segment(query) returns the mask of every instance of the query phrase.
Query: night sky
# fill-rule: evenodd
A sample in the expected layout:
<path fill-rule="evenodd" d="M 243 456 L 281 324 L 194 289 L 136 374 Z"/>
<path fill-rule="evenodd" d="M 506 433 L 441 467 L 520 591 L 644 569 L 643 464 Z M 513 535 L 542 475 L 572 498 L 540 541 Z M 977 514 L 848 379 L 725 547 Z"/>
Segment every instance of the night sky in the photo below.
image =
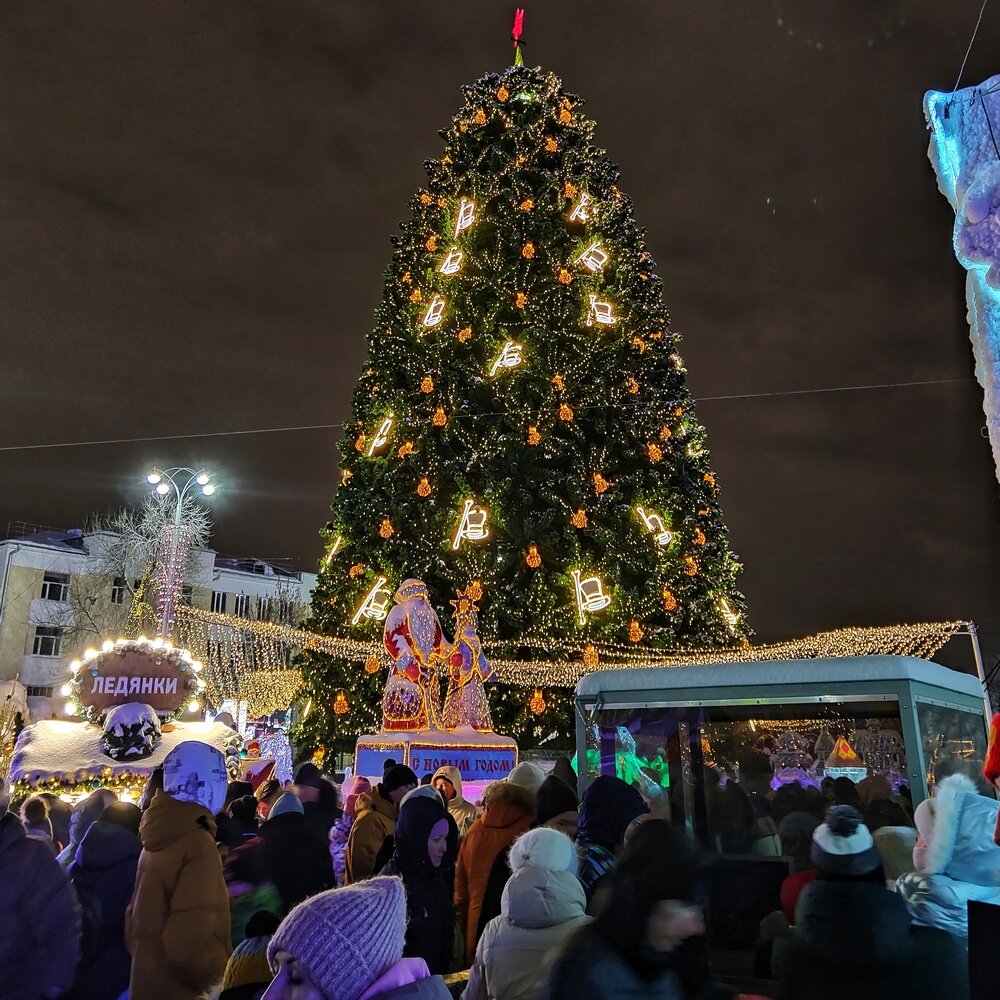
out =
<path fill-rule="evenodd" d="M 492 2 L 89 2 L 22 1 L 0 10 L 0 519 L 73 527 L 93 512 L 139 501 L 149 465 L 206 464 L 224 486 L 213 502 L 218 550 L 315 566 L 336 480 L 338 424 L 346 419 L 395 231 L 467 83 L 509 62 L 511 4 Z M 583 99 L 649 237 L 709 443 L 759 642 L 845 625 L 967 617 L 981 622 L 988 661 L 1000 654 L 1000 504 L 965 318 L 964 274 L 951 251 L 952 210 L 936 188 L 921 107 L 924 90 L 953 88 L 981 0 L 656 0 L 610 3 L 546 0 L 526 9 L 526 61 L 554 71 Z M 994 73 L 1000 4 L 989 7 L 961 82 L 974 85 Z M 228 433 L 290 427 L 314 428 L 280 433 Z M 933 384 L 831 391 L 889 383 Z"/>

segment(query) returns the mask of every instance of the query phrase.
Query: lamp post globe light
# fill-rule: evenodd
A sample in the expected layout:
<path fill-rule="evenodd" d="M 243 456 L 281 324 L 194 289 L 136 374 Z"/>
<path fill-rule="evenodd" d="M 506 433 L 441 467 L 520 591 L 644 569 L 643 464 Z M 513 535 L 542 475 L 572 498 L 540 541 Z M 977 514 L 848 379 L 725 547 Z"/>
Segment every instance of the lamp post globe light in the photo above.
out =
<path fill-rule="evenodd" d="M 157 598 L 157 613 L 159 620 L 158 636 L 169 637 L 182 591 L 184 573 L 191 544 L 191 528 L 183 523 L 184 502 L 198 492 L 205 497 L 212 496 L 216 489 L 207 470 L 175 467 L 164 470 L 154 468 L 146 477 L 146 482 L 153 487 L 152 493 L 162 499 L 172 495 L 175 502 L 172 524 L 165 524 L 160 539 L 160 562 Z"/>
<path fill-rule="evenodd" d="M 212 484 L 210 474 L 204 469 L 197 470 L 185 467 L 175 467 L 165 470 L 154 468 L 146 477 L 146 482 L 152 486 L 154 494 L 164 497 L 172 493 L 176 500 L 174 518 L 177 525 L 181 523 L 183 501 L 198 492 L 205 496 L 212 496 L 217 488 Z"/>

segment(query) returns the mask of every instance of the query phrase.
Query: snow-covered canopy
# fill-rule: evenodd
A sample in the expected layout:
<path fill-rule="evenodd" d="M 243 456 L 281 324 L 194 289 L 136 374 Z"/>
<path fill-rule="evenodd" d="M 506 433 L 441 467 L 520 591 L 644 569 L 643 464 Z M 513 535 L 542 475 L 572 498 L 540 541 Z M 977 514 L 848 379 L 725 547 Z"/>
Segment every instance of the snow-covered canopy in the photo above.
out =
<path fill-rule="evenodd" d="M 67 782 L 76 782 L 100 778 L 108 768 L 115 777 L 126 775 L 148 777 L 172 749 L 181 742 L 193 740 L 206 743 L 220 750 L 224 755 L 239 747 L 239 736 L 228 727 L 216 722 L 177 722 L 165 729 L 158 745 L 148 757 L 134 761 L 116 761 L 106 755 L 101 746 L 102 728 L 88 723 L 58 720 L 44 720 L 24 729 L 18 738 L 9 777 L 11 781 L 23 780 L 32 783 L 51 778 Z"/>

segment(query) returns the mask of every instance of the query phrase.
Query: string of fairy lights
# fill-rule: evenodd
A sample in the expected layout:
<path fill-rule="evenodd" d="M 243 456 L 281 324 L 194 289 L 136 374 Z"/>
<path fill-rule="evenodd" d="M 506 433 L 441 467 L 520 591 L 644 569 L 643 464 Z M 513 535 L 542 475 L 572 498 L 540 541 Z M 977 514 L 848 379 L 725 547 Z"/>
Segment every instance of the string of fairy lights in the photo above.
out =
<path fill-rule="evenodd" d="M 646 649 L 614 643 L 558 643 L 538 637 L 491 644 L 500 655 L 489 657 L 501 682 L 521 687 L 572 687 L 585 674 L 604 668 L 673 667 L 714 663 L 744 663 L 791 659 L 817 659 L 853 656 L 903 655 L 929 659 L 951 638 L 970 627 L 965 620 L 837 629 L 793 640 L 763 645 L 742 644 L 726 649 L 708 649 L 676 652 Z M 240 697 L 239 692 L 253 690 L 260 703 L 273 704 L 271 711 L 287 708 L 303 681 L 300 672 L 286 667 L 292 650 L 315 650 L 358 665 L 370 674 L 389 669 L 392 663 L 380 642 L 325 635 L 268 622 L 249 620 L 183 605 L 177 611 L 187 643 L 205 665 L 205 679 L 210 691 L 218 691 L 221 697 Z M 538 659 L 510 658 L 501 654 L 516 647 L 539 649 Z"/>

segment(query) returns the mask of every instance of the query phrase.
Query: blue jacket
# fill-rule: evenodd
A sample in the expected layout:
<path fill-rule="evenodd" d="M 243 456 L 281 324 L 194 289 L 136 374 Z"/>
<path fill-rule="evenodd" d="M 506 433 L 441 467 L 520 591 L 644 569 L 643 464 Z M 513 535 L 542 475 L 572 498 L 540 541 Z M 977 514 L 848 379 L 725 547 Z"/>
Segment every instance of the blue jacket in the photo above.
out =
<path fill-rule="evenodd" d="M 963 775 L 955 774 L 942 781 L 934 798 L 918 807 L 917 820 L 920 827 L 921 812 L 930 813 L 933 825 L 920 870 L 901 875 L 894 886 L 905 900 L 916 923 L 945 930 L 957 937 L 968 938 L 967 905 L 970 900 L 1000 904 L 1000 848 L 993 843 L 992 835 L 1000 802 L 979 793 L 972 781 Z"/>

